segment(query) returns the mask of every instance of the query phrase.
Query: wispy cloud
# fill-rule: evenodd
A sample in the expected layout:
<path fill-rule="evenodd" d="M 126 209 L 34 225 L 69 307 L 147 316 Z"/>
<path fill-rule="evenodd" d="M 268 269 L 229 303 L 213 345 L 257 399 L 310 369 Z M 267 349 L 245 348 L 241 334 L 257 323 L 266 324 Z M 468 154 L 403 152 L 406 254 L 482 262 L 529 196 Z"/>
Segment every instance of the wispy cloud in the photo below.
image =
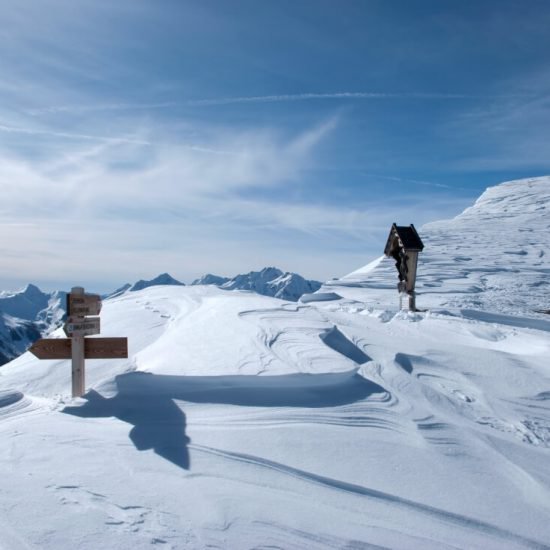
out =
<path fill-rule="evenodd" d="M 140 145 L 148 145 L 149 142 L 141 139 L 123 136 L 111 137 L 68 132 L 58 131 L 50 129 L 43 129 L 28 127 L 13 126 L 0 123 L 0 132 L 23 134 L 33 136 L 47 136 L 71 139 L 93 141 L 97 141 L 115 144 L 118 143 L 130 143 Z"/>
<path fill-rule="evenodd" d="M 107 111 L 131 111 L 163 109 L 167 109 L 179 105 L 175 102 L 160 102 L 158 103 L 120 103 L 61 105 L 27 109 L 27 113 L 34 116 L 38 115 L 64 113 L 85 113 Z"/>
<path fill-rule="evenodd" d="M 105 138 L 60 132 L 0 126 L 0 131 L 46 134 L 53 137 L 84 137 L 100 141 L 98 145 L 85 147 L 76 140 L 62 156 L 39 160 L 0 151 L 0 183 L 3 193 L 0 209 L 4 220 L 24 222 L 39 218 L 44 220 L 77 219 L 99 220 L 115 216 L 128 220 L 160 220 L 175 211 L 194 221 L 198 229 L 203 219 L 215 217 L 229 219 L 231 215 L 224 204 L 242 190 L 287 185 L 298 178 L 303 168 L 310 160 L 318 143 L 328 135 L 336 123 L 330 120 L 284 140 L 269 131 L 227 132 L 221 129 L 216 138 L 200 145 L 163 141 L 159 144 L 150 144 L 144 164 L 144 140 Z"/>
<path fill-rule="evenodd" d="M 511 96 L 506 94 L 500 95 L 485 95 L 475 94 L 453 93 L 421 92 L 373 92 L 359 91 L 357 92 L 349 91 L 347 92 L 282 94 L 272 95 L 250 96 L 232 97 L 190 100 L 186 102 L 189 105 L 219 105 L 243 103 L 263 103 L 284 102 L 318 100 L 337 100 L 348 99 L 352 100 L 385 99 L 437 100 L 491 99 L 510 97 L 531 97 L 525 94 L 519 94 Z"/>
<path fill-rule="evenodd" d="M 253 96 L 247 96 L 191 99 L 180 101 L 170 101 L 154 103 L 118 103 L 78 104 L 56 105 L 25 109 L 28 114 L 34 116 L 69 113 L 82 113 L 117 111 L 142 111 L 168 109 L 176 107 L 191 106 L 217 106 L 235 104 L 292 102 L 322 100 L 417 100 L 421 101 L 438 100 L 467 100 L 528 99 L 535 96 L 526 93 L 493 95 L 454 93 L 422 92 L 385 92 L 347 91 L 349 92 L 280 94 Z"/>
<path fill-rule="evenodd" d="M 387 175 L 368 173 L 364 172 L 363 174 L 368 177 L 389 181 L 400 183 L 419 185 L 429 187 L 440 188 L 438 189 L 458 190 L 456 189 L 464 190 L 464 188 L 445 184 L 437 182 L 400 177 Z"/>
<path fill-rule="evenodd" d="M 444 132 L 452 136 L 460 146 L 459 157 L 448 165 L 453 169 L 470 172 L 481 171 L 526 170 L 531 174 L 550 170 L 550 135 L 547 128 L 550 123 L 550 71 L 544 70 L 526 80 L 515 84 L 523 89 L 527 87 L 534 91 L 530 98 L 510 98 L 506 100 L 494 102 L 488 106 L 476 106 L 463 111 L 456 117 L 445 124 Z M 510 88 L 514 88 L 513 83 L 509 83 Z"/>
<path fill-rule="evenodd" d="M 27 280 L 42 280 L 46 274 L 53 280 L 108 280 L 117 282 L 155 274 L 155 270 L 172 270 L 177 277 L 190 279 L 205 271 L 234 272 L 276 262 L 310 276 L 330 276 L 345 273 L 378 253 L 377 247 L 369 253 L 369 242 L 379 242 L 389 223 L 405 213 L 399 204 L 390 210 L 373 201 L 369 204 L 335 205 L 315 194 L 301 200 L 289 202 L 284 196 L 318 158 L 318 146 L 332 135 L 339 119 L 331 118 L 293 135 L 284 135 L 269 129 L 236 132 L 221 129 L 198 146 L 162 139 L 152 139 L 149 146 L 129 142 L 86 144 L 75 140 L 63 156 L 39 160 L 0 153 L 0 185 L 2 189 L 0 251 L 5 259 L 4 268 Z M 456 203 L 431 202 L 417 207 L 424 218 L 415 220 L 419 224 L 455 207 Z M 350 241 L 360 245 L 361 253 L 350 249 Z M 334 258 L 340 258 L 337 269 Z M 121 167 L 121 159 L 128 161 Z"/>

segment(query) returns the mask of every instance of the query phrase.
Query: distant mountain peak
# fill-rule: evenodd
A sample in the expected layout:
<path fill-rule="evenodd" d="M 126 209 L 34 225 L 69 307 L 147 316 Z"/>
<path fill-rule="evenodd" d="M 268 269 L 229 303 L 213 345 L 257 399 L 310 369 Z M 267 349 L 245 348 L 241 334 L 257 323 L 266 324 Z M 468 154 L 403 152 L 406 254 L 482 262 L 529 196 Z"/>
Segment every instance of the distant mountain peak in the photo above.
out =
<path fill-rule="evenodd" d="M 45 294 L 40 289 L 40 288 L 33 284 L 29 283 L 24 289 L 22 292 L 22 294 L 28 297 L 31 296 L 44 296 Z"/>
<path fill-rule="evenodd" d="M 185 284 L 177 280 L 167 273 L 163 273 L 150 280 L 140 280 L 133 284 L 128 290 L 133 292 L 134 291 L 138 291 L 151 286 L 167 285 L 182 286 Z"/>
<path fill-rule="evenodd" d="M 208 273 L 193 281 L 190 285 L 214 285 L 219 286 L 231 280 L 227 277 L 220 276 Z"/>
<path fill-rule="evenodd" d="M 215 285 L 225 290 L 246 290 L 255 292 L 259 294 L 292 301 L 296 301 L 304 294 L 314 292 L 320 288 L 321 283 L 317 281 L 310 281 L 295 273 L 289 272 L 284 272 L 276 267 L 271 266 L 263 268 L 259 271 L 251 271 L 247 273 L 237 275 L 232 278 L 222 277 L 215 275 L 207 274 L 193 281 L 192 285 Z"/>
<path fill-rule="evenodd" d="M 127 283 L 118 288 L 114 291 L 108 294 L 103 296 L 103 299 L 114 298 L 119 296 L 127 292 L 133 292 L 145 289 L 146 288 L 154 286 L 166 285 L 179 286 L 185 286 L 184 283 L 177 280 L 167 273 L 163 273 L 150 280 L 139 280 L 133 284 Z"/>

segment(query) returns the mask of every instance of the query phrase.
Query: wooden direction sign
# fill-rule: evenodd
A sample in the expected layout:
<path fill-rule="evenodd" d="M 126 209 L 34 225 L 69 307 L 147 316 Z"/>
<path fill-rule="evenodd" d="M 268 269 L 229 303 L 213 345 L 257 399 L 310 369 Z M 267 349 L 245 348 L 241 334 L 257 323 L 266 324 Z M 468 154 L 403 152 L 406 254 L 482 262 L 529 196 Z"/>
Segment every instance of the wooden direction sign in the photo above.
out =
<path fill-rule="evenodd" d="M 99 295 L 85 293 L 83 287 L 73 287 L 71 291 L 67 296 L 67 310 L 68 320 L 64 327 L 65 332 L 71 339 L 41 339 L 34 343 L 29 350 L 40 359 L 72 359 L 71 369 L 72 375 L 72 397 L 82 396 L 85 392 L 85 359 L 116 359 L 128 357 L 128 343 L 127 338 L 84 338 L 87 336 L 99 334 L 100 330 L 100 317 L 89 317 L 100 314 L 101 308 L 101 299 Z"/>
<path fill-rule="evenodd" d="M 124 337 L 101 337 L 99 338 L 90 338 L 84 340 L 84 349 L 85 359 L 117 359 L 128 358 L 128 339 Z M 71 359 L 72 355 L 72 339 L 66 338 L 55 339 L 51 338 L 47 338 L 36 341 L 29 350 L 32 353 L 39 359 L 55 359 L 59 360 L 64 359 Z"/>
<path fill-rule="evenodd" d="M 83 317 L 91 315 L 99 315 L 102 305 L 100 296 L 96 294 L 80 294 L 71 292 L 71 293 L 67 295 L 67 314 L 71 317 Z"/>
<path fill-rule="evenodd" d="M 100 334 L 100 317 L 88 317 L 81 319 L 70 317 L 64 327 L 64 331 L 67 336 L 88 336 Z"/>

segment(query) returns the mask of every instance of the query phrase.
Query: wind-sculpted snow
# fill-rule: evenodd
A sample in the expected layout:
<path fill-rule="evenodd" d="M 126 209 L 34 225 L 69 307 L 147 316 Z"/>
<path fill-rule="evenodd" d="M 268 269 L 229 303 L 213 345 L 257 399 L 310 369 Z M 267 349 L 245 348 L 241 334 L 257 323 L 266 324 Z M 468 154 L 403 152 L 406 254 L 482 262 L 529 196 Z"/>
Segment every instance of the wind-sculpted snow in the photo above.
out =
<path fill-rule="evenodd" d="M 4 422 L 11 417 L 16 417 L 20 418 L 25 415 L 39 408 L 40 406 L 22 393 L 16 390 L 11 390 L 0 390 L 0 422 Z"/>
<path fill-rule="evenodd" d="M 132 549 L 157 547 L 179 549 L 231 548 L 386 548 L 471 549 L 550 548 L 550 422 L 549 319 L 527 311 L 535 302 L 522 309 L 520 294 L 504 299 L 513 279 L 505 275 L 500 289 L 486 298 L 478 275 L 502 272 L 503 265 L 485 265 L 474 251 L 456 253 L 457 269 L 446 253 L 432 256 L 423 283 L 439 280 L 438 293 L 419 295 L 420 312 L 398 311 L 393 268 L 381 260 L 322 289 L 331 298 L 290 303 L 246 292 L 227 292 L 211 286 L 156 286 L 105 301 L 102 317 L 103 336 L 129 336 L 129 360 L 86 361 L 87 393 L 83 398 L 70 399 L 70 361 L 39 361 L 26 353 L 0 370 L 0 463 L 4 472 L 0 503 L 0 546 L 8 548 L 81 549 L 111 548 Z M 490 195 L 471 210 L 493 214 L 501 207 L 513 211 L 514 200 L 499 198 L 516 183 Z M 541 192 L 534 182 L 520 208 L 526 209 Z M 455 270 L 468 266 L 457 279 Z"/>
<path fill-rule="evenodd" d="M 418 308 L 442 307 L 480 310 L 533 317 L 539 312 L 550 310 L 550 176 L 505 183 L 488 189 L 473 205 L 454 219 L 427 224 L 419 230 L 425 245 L 424 251 L 420 254 L 417 280 Z M 397 303 L 397 274 L 393 259 L 381 258 L 342 279 L 326 283 L 321 292 L 332 291 L 350 298 L 363 294 L 363 289 L 367 289 L 372 303 Z"/>
<path fill-rule="evenodd" d="M 23 399 L 23 393 L 16 391 L 9 391 L 3 390 L 5 391 L 0 391 L 0 409 L 7 407 Z"/>

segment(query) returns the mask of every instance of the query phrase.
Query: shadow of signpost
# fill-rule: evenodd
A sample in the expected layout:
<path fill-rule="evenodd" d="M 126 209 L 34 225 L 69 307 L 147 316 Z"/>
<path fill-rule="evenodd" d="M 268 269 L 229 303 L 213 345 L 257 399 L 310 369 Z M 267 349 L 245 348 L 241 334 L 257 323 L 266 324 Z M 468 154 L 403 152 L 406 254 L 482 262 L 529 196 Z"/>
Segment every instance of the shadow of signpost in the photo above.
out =
<path fill-rule="evenodd" d="M 137 450 L 153 449 L 155 453 L 184 469 L 189 469 L 190 465 L 185 415 L 174 399 L 188 402 L 263 407 L 303 407 L 310 408 L 333 407 L 352 403 L 366 398 L 373 393 L 385 393 L 385 389 L 352 371 L 339 374 L 294 374 L 274 376 L 239 375 L 229 376 L 175 376 L 136 372 L 120 375 L 115 378 L 118 394 L 112 398 L 106 398 L 93 390 L 85 394 L 86 403 L 81 406 L 64 407 L 64 413 L 86 418 L 115 417 L 134 426 L 130 432 L 129 437 Z"/>
<path fill-rule="evenodd" d="M 184 412 L 167 396 L 157 395 L 153 392 L 141 394 L 119 392 L 114 398 L 105 398 L 93 390 L 83 396 L 87 401 L 84 405 L 76 407 L 65 407 L 62 412 L 73 415 L 88 418 L 115 417 L 134 426 L 128 435 L 137 450 L 141 451 L 151 449 L 157 454 L 184 469 L 189 469 L 189 454 L 187 446 L 189 439 L 185 434 L 186 422 Z"/>

